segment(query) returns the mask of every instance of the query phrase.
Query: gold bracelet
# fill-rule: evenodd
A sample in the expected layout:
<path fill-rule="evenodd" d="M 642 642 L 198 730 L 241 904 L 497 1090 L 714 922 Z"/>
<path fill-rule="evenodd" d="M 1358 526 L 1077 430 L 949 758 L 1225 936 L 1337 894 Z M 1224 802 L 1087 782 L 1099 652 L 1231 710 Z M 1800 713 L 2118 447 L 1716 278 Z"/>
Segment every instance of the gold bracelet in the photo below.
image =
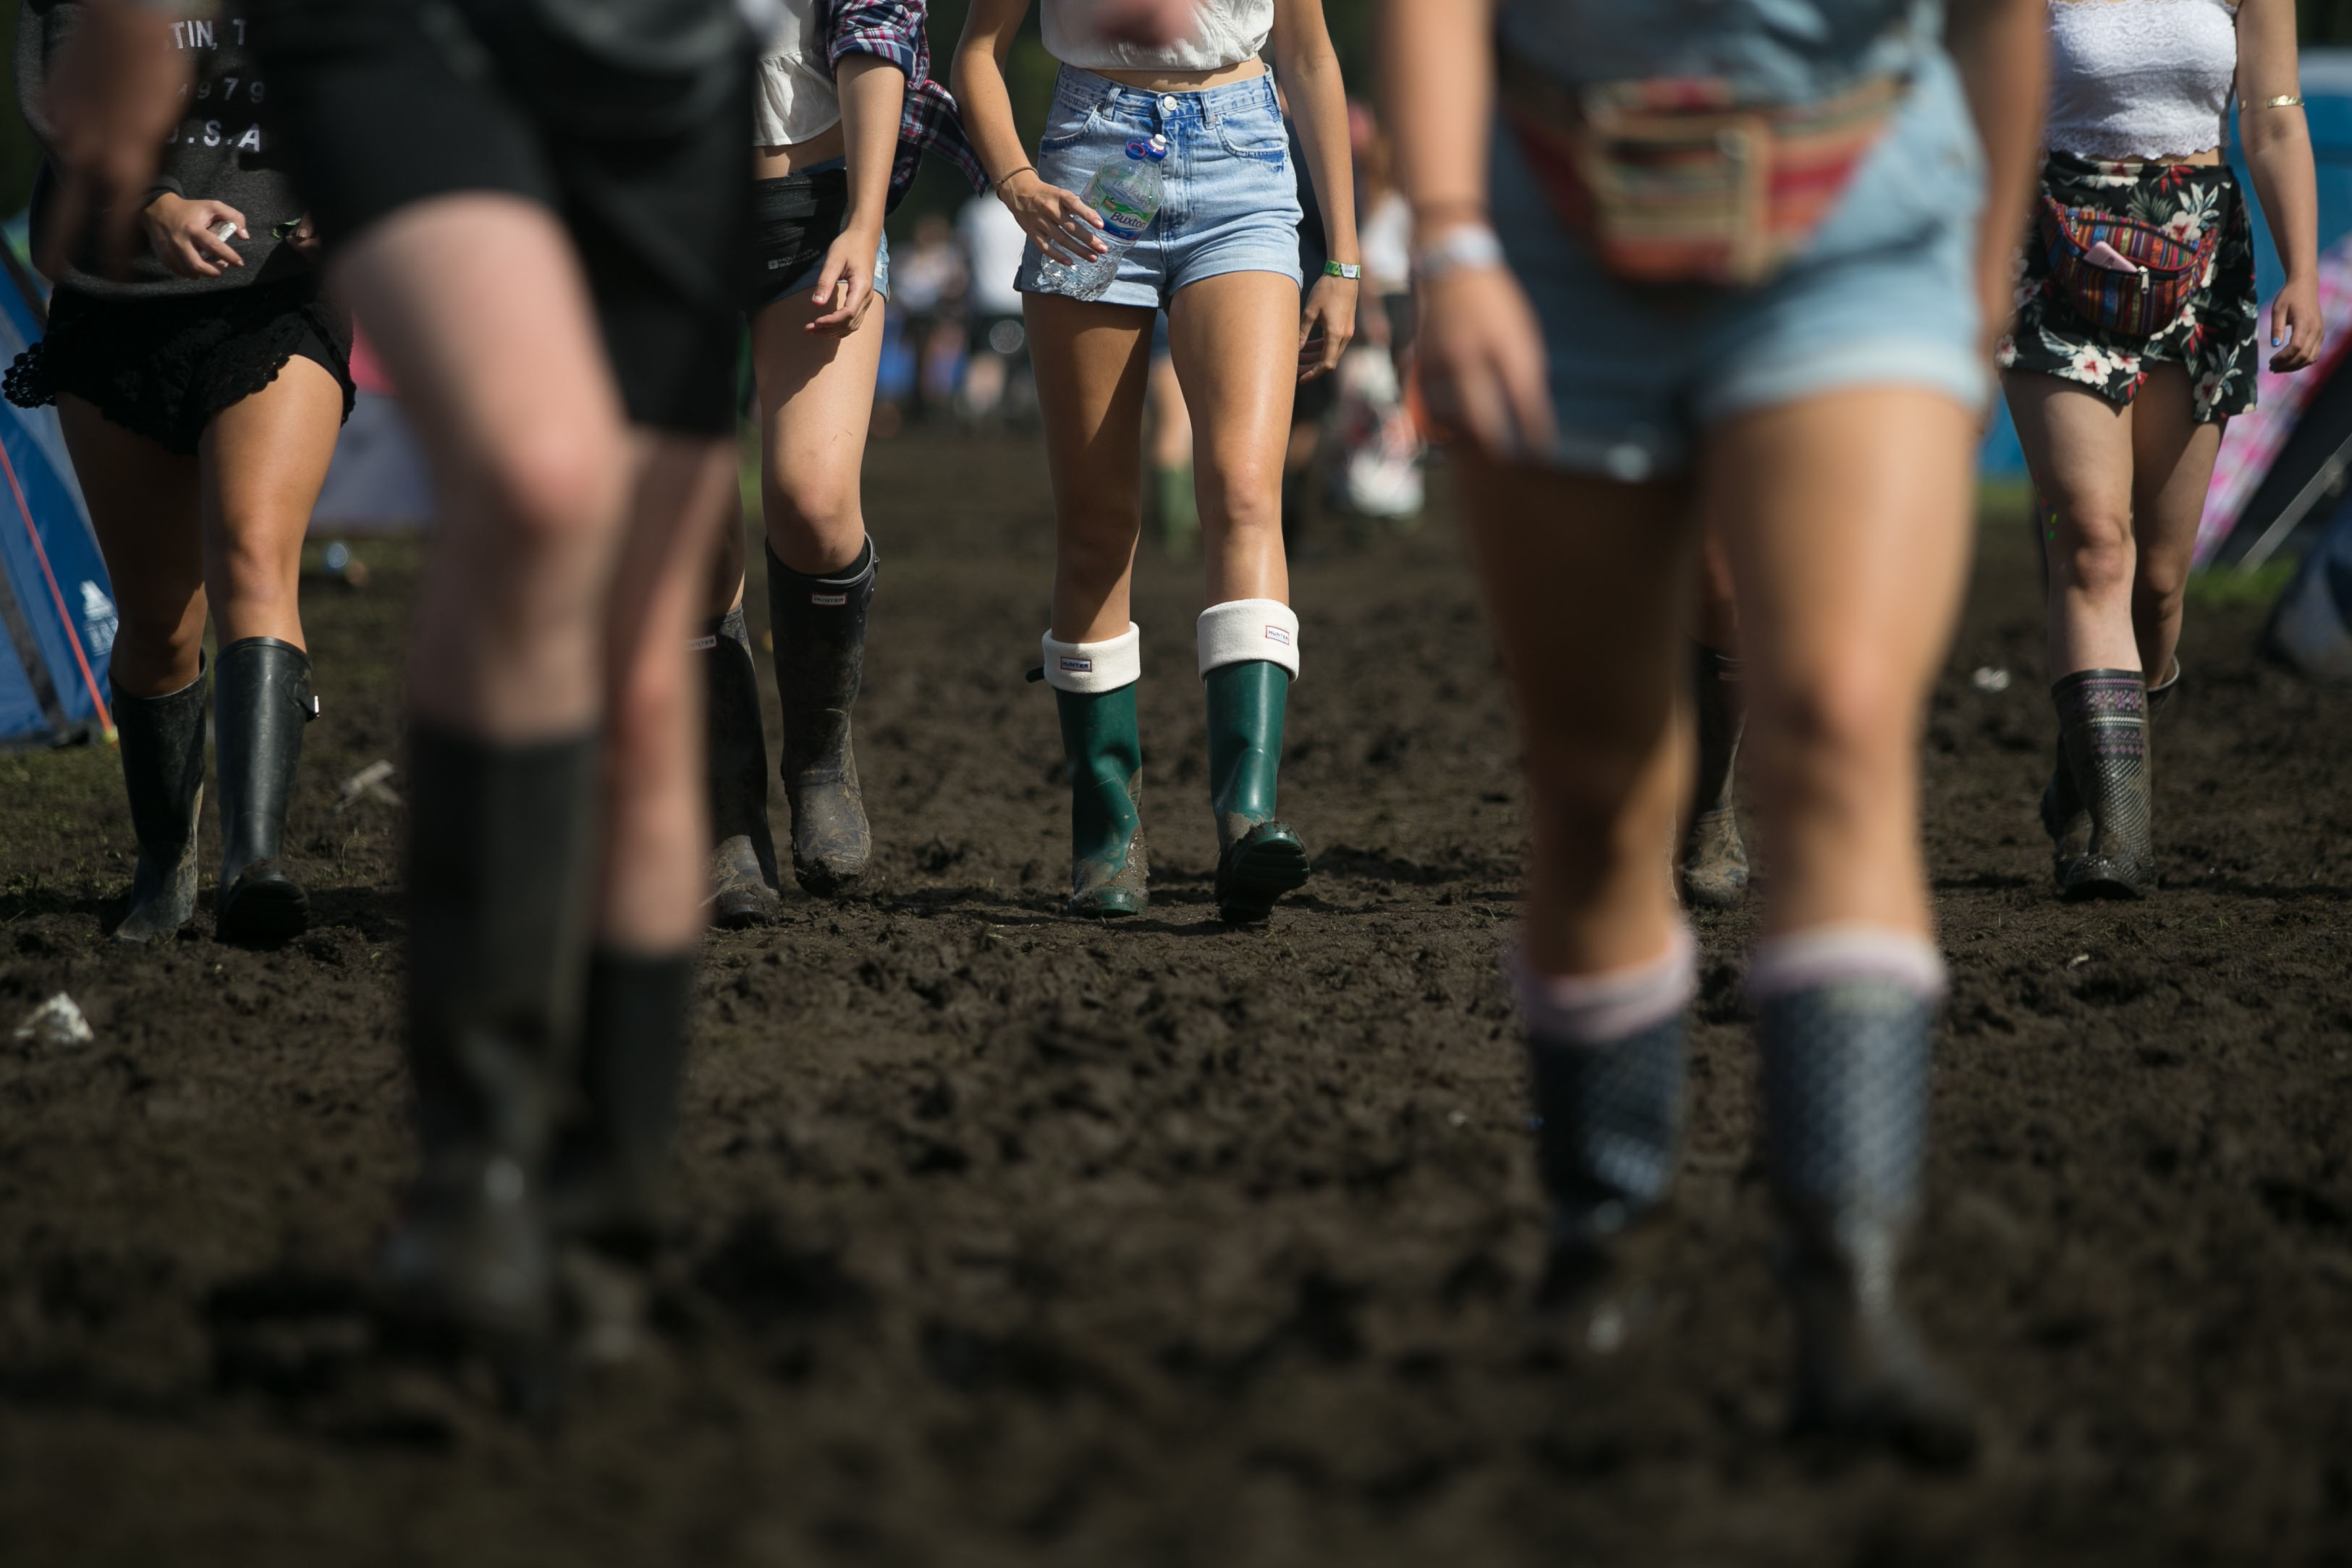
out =
<path fill-rule="evenodd" d="M 2304 107 L 2305 99 L 2298 94 L 2275 96 L 2263 101 L 2259 107 L 2269 109 L 2280 109 Z"/>

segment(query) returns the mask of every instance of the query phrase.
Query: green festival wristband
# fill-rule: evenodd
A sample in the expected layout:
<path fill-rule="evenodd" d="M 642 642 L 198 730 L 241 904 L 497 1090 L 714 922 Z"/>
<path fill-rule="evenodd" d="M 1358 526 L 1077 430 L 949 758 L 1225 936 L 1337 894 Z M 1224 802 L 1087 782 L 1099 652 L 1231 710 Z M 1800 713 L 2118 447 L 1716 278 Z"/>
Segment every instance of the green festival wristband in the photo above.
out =
<path fill-rule="evenodd" d="M 1326 260 L 1321 270 L 1324 276 L 1339 277 L 1349 280 L 1360 280 L 1361 274 L 1360 265 L 1344 263 L 1334 260 Z"/>

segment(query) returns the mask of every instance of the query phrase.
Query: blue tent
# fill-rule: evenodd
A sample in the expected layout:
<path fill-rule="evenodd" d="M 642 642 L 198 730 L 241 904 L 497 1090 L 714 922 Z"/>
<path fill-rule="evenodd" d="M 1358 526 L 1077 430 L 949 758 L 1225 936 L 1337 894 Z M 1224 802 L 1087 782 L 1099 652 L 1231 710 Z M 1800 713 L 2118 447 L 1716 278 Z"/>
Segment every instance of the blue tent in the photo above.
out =
<path fill-rule="evenodd" d="M 118 622 L 108 574 L 72 470 L 54 408 L 28 411 L 0 402 L 0 627 L 6 634 L 0 654 L 0 747 L 48 746 L 112 734 L 105 694 L 108 662 Z M 0 281 L 0 367 L 41 336 L 44 313 L 37 282 L 12 252 L 4 258 L 8 277 Z"/>

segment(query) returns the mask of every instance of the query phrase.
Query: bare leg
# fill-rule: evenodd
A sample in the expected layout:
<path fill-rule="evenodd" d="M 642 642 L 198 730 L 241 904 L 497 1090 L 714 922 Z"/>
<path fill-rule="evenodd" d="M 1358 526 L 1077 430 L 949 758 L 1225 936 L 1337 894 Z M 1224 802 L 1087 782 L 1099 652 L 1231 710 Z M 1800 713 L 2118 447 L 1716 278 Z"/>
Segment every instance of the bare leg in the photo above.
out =
<path fill-rule="evenodd" d="M 1925 936 L 1931 929 L 1917 825 L 1917 749 L 1923 705 L 1957 615 L 1969 553 L 1970 415 L 1945 397 L 1898 388 L 1873 388 L 1809 400 L 1731 421 L 1709 441 L 1705 501 L 1724 538 L 1733 569 L 1750 693 L 1749 767 L 1775 878 L 1767 930 L 1781 932 L 1834 924 L 1859 924 Z"/>
<path fill-rule="evenodd" d="M 184 688 L 198 677 L 206 612 L 197 458 L 174 455 L 159 444 L 113 423 L 85 401 L 68 394 L 58 399 L 62 428 L 115 591 L 120 623 L 110 662 L 110 682 L 121 694 L 152 698 Z"/>
<path fill-rule="evenodd" d="M 2184 368 L 2159 363 L 2149 370 L 2148 379 L 2135 400 L 2132 423 L 2133 527 L 2136 558 L 2130 615 L 2141 668 L 2151 685 L 2162 684 L 2172 670 L 2181 629 L 2183 601 L 2196 537 L 2224 429 L 2223 422 L 2194 423 L 2192 389 Z"/>
<path fill-rule="evenodd" d="M 770 546 L 787 567 L 804 575 L 820 576 L 839 571 L 856 561 L 866 541 L 860 481 L 883 338 L 884 312 L 878 301 L 854 329 L 840 337 L 811 335 L 803 328 L 823 311 L 802 291 L 763 308 L 752 324 L 753 351 L 762 419 L 762 499 Z"/>
<path fill-rule="evenodd" d="M 635 442 L 643 455 L 635 513 L 620 558 L 607 622 L 606 823 L 596 934 L 603 945 L 627 953 L 667 954 L 692 945 L 705 925 L 703 863 L 709 834 L 703 761 L 703 685 L 687 643 L 708 583 L 711 521 L 734 486 L 730 444 L 677 435 L 638 435 Z"/>
<path fill-rule="evenodd" d="M 1129 583 L 1139 522 L 1139 459 L 1141 412 L 1148 369 L 1151 312 L 1139 308 L 1080 302 L 1052 295 L 1029 295 L 1025 308 L 1055 499 L 1056 570 L 1052 614 L 1052 634 L 1065 643 L 1093 643 L 1124 635 L 1130 620 Z"/>
<path fill-rule="evenodd" d="M 1208 603 L 1259 598 L 1287 602 L 1288 582 L 1281 524 L 1282 469 L 1296 387 L 1298 292 L 1287 277 L 1269 272 L 1236 272 L 1205 278 L 1177 294 L 1170 308 L 1171 348 L 1192 421 L 1197 494 L 1206 557 Z"/>
<path fill-rule="evenodd" d="M 270 385 L 222 411 L 207 427 L 201 448 L 205 475 L 203 515 L 207 591 L 222 646 L 251 637 L 270 637 L 299 648 L 305 646 L 299 613 L 299 577 L 302 539 L 331 461 L 341 419 L 341 390 L 326 369 L 299 355 L 289 361 Z"/>
<path fill-rule="evenodd" d="M 1524 934 L 1526 964 L 1540 975 L 1585 975 L 1623 969 L 1656 959 L 1667 950 L 1678 915 L 1660 860 L 1680 809 L 1686 773 L 1675 718 L 1684 656 L 1679 629 L 1692 544 L 1685 489 L 1676 484 L 1631 486 L 1542 469 L 1499 465 L 1458 447 L 1472 548 L 1517 706 L 1532 800 L 1533 844 Z"/>
<path fill-rule="evenodd" d="M 411 660 L 411 703 L 419 716 L 496 740 L 523 741 L 584 733 L 603 708 L 604 607 L 631 491 L 635 452 L 600 344 L 587 290 L 565 233 L 551 212 L 518 197 L 462 193 L 397 211 L 358 238 L 336 267 L 336 281 L 362 313 L 410 404 L 439 479 L 444 517 L 428 570 Z"/>
<path fill-rule="evenodd" d="M 2045 546 L 2050 579 L 2047 634 L 2050 679 L 2088 669 L 2137 669 L 2141 667 L 2130 614 L 2136 566 L 2133 517 L 2135 423 L 2133 407 L 2119 408 L 2095 392 L 2039 372 L 2013 372 L 2004 378 L 2005 390 L 2036 490 L 2051 515 L 2052 536 Z"/>

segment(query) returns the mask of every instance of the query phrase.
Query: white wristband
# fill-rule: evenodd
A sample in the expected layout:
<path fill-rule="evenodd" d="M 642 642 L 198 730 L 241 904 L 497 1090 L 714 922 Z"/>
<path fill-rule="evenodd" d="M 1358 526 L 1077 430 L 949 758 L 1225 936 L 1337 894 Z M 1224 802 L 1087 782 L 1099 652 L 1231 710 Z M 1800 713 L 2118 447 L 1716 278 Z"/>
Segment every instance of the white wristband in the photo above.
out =
<path fill-rule="evenodd" d="M 1483 224 L 1462 224 L 1448 229 L 1416 256 L 1413 272 L 1421 281 L 1431 281 L 1460 267 L 1503 267 L 1506 259 L 1502 244 L 1493 229 Z"/>

